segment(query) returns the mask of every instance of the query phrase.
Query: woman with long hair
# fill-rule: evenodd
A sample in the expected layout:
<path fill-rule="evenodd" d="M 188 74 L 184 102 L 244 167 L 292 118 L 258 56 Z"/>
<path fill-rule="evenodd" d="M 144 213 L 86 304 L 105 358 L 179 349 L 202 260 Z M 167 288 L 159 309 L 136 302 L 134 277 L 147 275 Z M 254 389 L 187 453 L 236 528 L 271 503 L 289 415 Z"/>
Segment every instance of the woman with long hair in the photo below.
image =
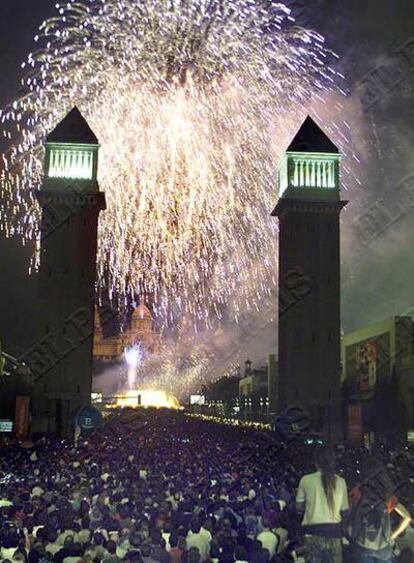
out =
<path fill-rule="evenodd" d="M 328 447 L 319 445 L 314 451 L 314 463 L 316 467 L 316 472 L 303 476 L 300 481 L 296 497 L 297 510 L 303 513 L 302 527 L 304 536 L 307 563 L 342 563 L 342 556 L 343 514 L 349 509 L 347 488 L 345 480 L 336 473 L 334 451 Z"/>

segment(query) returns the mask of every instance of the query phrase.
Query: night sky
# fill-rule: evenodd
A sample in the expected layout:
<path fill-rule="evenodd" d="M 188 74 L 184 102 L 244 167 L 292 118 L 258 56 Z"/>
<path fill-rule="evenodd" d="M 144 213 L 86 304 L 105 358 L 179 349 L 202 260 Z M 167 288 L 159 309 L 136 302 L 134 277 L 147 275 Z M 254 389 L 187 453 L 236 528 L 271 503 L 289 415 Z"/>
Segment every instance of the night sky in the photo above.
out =
<path fill-rule="evenodd" d="M 351 201 L 342 216 L 342 269 L 343 279 L 342 318 L 343 330 L 348 331 L 392 315 L 403 313 L 414 305 L 414 238 L 413 215 L 414 195 L 410 207 L 404 198 L 404 209 L 394 221 L 384 221 L 384 231 L 370 240 L 357 227 L 363 223 L 362 213 L 378 203 L 387 210 L 399 197 L 401 184 L 414 173 L 414 45 L 412 49 L 412 65 L 408 64 L 399 51 L 402 45 L 414 39 L 414 3 L 409 0 L 308 0 L 292 3 L 301 20 L 325 35 L 327 45 L 340 56 L 340 67 L 346 76 L 347 95 L 345 111 L 351 128 L 351 142 L 361 159 L 358 174 L 362 186 L 351 186 L 349 192 L 342 195 Z M 55 12 L 55 2 L 48 0 L 0 0 L 0 103 L 1 107 L 18 95 L 21 64 L 34 45 L 33 38 L 40 23 Z M 27 265 L 30 249 L 22 249 L 20 241 L 0 239 L 1 270 L 0 275 L 0 337 L 12 353 L 19 354 L 27 344 L 27 318 L 31 315 L 34 291 L 27 274 Z M 251 342 L 250 356 L 258 360 L 276 349 L 276 327 L 264 337 L 260 336 L 261 345 Z M 378 85 L 378 98 L 373 105 L 368 104 L 364 85 L 371 76 Z M 400 80 L 392 83 L 392 71 L 399 72 Z M 397 215 L 389 210 L 389 217 Z"/>
<path fill-rule="evenodd" d="M 0 249 L 1 263 L 0 286 L 1 293 L 0 310 L 0 337 L 4 344 L 4 348 L 17 355 L 23 352 L 30 343 L 31 336 L 28 328 L 28 322 L 33 314 L 33 301 L 35 297 L 34 288 L 27 273 L 27 266 L 31 250 L 30 248 L 23 249 L 19 239 L 7 240 L 0 235 Z M 53 14 L 55 3 L 48 0 L 6 0 L 0 2 L 0 106 L 2 107 L 16 97 L 20 87 L 21 71 L 21 64 L 34 47 L 33 37 L 42 21 Z M 0 150 L 5 146 L 0 144 Z"/>

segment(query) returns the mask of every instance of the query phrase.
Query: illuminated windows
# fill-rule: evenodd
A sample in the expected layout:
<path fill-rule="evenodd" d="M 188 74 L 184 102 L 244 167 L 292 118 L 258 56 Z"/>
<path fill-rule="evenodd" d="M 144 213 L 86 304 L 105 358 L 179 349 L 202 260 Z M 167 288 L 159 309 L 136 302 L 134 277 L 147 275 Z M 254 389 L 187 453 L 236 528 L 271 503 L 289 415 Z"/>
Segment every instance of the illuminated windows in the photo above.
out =
<path fill-rule="evenodd" d="M 334 188 L 336 187 L 336 160 L 304 157 L 292 158 L 292 164 L 290 177 L 291 183 L 294 187 L 299 187 Z"/>
<path fill-rule="evenodd" d="M 279 168 L 279 174 L 280 196 L 288 188 L 339 189 L 339 163 L 340 155 L 319 153 L 291 153 L 287 152 Z"/>
<path fill-rule="evenodd" d="M 77 148 L 52 148 L 50 152 L 48 174 L 48 178 L 77 179 L 92 180 L 93 176 L 94 162 L 94 152 L 86 148 L 82 150 Z"/>

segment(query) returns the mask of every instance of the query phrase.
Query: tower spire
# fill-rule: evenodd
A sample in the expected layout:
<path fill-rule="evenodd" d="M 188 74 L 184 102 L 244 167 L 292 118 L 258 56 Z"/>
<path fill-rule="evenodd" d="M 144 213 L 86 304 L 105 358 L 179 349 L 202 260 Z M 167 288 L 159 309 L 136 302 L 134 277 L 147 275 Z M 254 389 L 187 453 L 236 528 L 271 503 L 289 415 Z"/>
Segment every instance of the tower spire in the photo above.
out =
<path fill-rule="evenodd" d="M 87 145 L 99 145 L 98 139 L 81 113 L 76 105 L 49 134 L 46 139 L 46 143 L 65 143 Z"/>
<path fill-rule="evenodd" d="M 325 133 L 310 116 L 307 116 L 297 133 L 288 147 L 287 152 L 301 152 L 322 153 L 339 154 L 339 150 L 337 147 Z"/>

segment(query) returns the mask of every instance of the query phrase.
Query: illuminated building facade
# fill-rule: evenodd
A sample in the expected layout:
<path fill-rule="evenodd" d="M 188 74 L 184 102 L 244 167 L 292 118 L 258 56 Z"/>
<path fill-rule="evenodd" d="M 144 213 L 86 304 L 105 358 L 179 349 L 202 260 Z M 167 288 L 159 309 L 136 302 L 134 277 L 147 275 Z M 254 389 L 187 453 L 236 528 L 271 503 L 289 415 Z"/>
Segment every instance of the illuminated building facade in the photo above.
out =
<path fill-rule="evenodd" d="M 245 375 L 239 382 L 239 396 L 251 398 L 256 396 L 260 397 L 267 398 L 268 394 L 268 374 L 266 368 L 253 370 L 249 375 Z"/>
<path fill-rule="evenodd" d="M 258 369 L 252 369 L 252 362 L 249 360 L 245 362 L 245 370 L 244 377 L 240 378 L 239 383 L 239 403 L 244 409 L 247 403 L 251 412 L 256 413 L 272 412 L 276 413 L 278 405 L 273 401 L 278 395 L 277 380 L 277 363 L 275 355 L 271 354 L 267 357 L 266 365 Z"/>
<path fill-rule="evenodd" d="M 368 432 L 391 437 L 396 434 L 404 434 L 409 428 L 414 429 L 414 324 L 411 315 L 391 317 L 346 334 L 341 339 L 342 379 L 346 436 L 348 441 L 354 445 L 360 445 Z"/>
<path fill-rule="evenodd" d="M 339 167 L 340 157 L 338 149 L 312 119 L 308 117 L 289 146 L 279 169 L 280 198 L 273 213 L 279 219 L 279 287 L 288 286 L 291 299 L 286 303 L 281 291 L 279 295 L 278 375 L 278 392 L 279 410 L 298 402 L 311 413 L 314 431 L 323 433 L 327 438 L 337 439 L 341 431 L 340 384 L 340 212 L 346 203 L 340 197 Z"/>
<path fill-rule="evenodd" d="M 132 313 L 130 324 L 126 330 L 115 335 L 105 337 L 103 331 L 101 322 L 98 310 L 95 311 L 95 325 L 93 351 L 93 355 L 95 360 L 109 361 L 116 360 L 123 356 L 125 348 L 139 344 L 149 353 L 153 353 L 158 350 L 160 341 L 159 337 L 154 328 L 154 322 L 153 317 L 149 309 L 145 304 L 141 303 Z"/>
<path fill-rule="evenodd" d="M 89 404 L 91 395 L 92 370 L 93 322 L 94 315 L 98 218 L 100 211 L 105 209 L 105 196 L 99 189 L 97 178 L 99 142 L 78 109 L 74 108 L 46 139 L 45 175 L 42 187 L 36 194 L 42 212 L 39 281 L 41 307 L 38 317 L 37 334 L 40 342 L 44 342 L 42 358 L 29 355 L 35 377 L 32 410 L 32 432 L 52 432 L 62 436 L 71 434 L 74 419 L 79 409 Z"/>

